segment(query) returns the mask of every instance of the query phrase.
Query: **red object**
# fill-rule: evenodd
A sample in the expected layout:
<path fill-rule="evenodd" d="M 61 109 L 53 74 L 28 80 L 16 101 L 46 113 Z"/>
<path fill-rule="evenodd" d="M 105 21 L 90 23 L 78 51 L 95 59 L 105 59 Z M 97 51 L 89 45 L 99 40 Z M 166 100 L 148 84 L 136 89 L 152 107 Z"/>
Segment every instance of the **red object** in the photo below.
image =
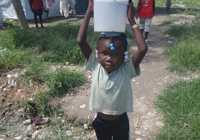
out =
<path fill-rule="evenodd" d="M 152 18 L 154 16 L 155 6 L 155 0 L 139 0 L 137 11 L 138 12 L 138 16 L 144 18 Z"/>
<path fill-rule="evenodd" d="M 31 9 L 35 11 L 42 10 L 44 9 L 43 1 L 41 0 L 30 0 L 30 3 Z"/>

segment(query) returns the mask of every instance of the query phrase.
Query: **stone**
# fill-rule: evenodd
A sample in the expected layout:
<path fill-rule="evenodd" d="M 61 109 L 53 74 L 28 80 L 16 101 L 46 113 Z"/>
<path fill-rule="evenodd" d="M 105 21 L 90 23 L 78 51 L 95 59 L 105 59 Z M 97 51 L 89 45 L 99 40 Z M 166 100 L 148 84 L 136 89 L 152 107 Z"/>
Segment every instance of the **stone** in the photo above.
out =
<path fill-rule="evenodd" d="M 67 130 L 66 132 L 67 136 L 72 136 L 72 131 L 71 130 Z"/>
<path fill-rule="evenodd" d="M 80 140 L 82 138 L 79 136 L 75 136 L 74 135 L 73 140 Z"/>
<path fill-rule="evenodd" d="M 32 135 L 32 139 L 36 139 L 40 133 L 39 129 L 38 131 L 37 129 Z"/>
<path fill-rule="evenodd" d="M 141 135 L 142 134 L 141 131 L 137 130 L 138 131 L 135 131 L 136 136 L 137 135 Z"/>
<path fill-rule="evenodd" d="M 29 125 L 25 131 L 26 136 L 31 137 L 32 136 L 32 132 L 33 130 L 32 125 Z"/>
<path fill-rule="evenodd" d="M 169 40 L 168 41 L 167 40 L 168 44 L 173 44 L 173 41 Z"/>
<path fill-rule="evenodd" d="M 13 138 L 16 140 L 22 140 L 22 136 L 18 136 Z"/>
<path fill-rule="evenodd" d="M 164 125 L 164 123 L 160 121 L 157 121 L 156 124 L 156 126 L 161 127 L 165 126 Z"/>
<path fill-rule="evenodd" d="M 64 118 L 62 121 L 61 119 L 61 123 L 64 124 L 65 122 Z"/>
<path fill-rule="evenodd" d="M 88 124 L 84 124 L 84 129 L 88 129 Z"/>
<path fill-rule="evenodd" d="M 28 119 L 24 121 L 23 122 L 24 125 L 28 125 L 31 124 L 31 119 Z"/>
<path fill-rule="evenodd" d="M 81 110 L 82 109 L 86 108 L 86 104 L 81 104 L 83 105 L 80 105 Z"/>

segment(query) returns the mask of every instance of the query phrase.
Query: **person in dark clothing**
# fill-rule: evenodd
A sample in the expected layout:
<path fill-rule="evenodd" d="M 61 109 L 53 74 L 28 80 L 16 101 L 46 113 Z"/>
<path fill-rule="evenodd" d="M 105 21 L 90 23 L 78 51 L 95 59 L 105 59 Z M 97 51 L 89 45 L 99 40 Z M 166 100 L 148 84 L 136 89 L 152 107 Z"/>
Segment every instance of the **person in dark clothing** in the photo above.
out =
<path fill-rule="evenodd" d="M 42 29 L 44 27 L 43 24 L 42 16 L 44 9 L 44 5 L 42 0 L 29 0 L 31 9 L 34 15 L 34 19 L 36 28 L 38 28 L 38 21 L 37 17 L 39 17 L 39 19 Z"/>

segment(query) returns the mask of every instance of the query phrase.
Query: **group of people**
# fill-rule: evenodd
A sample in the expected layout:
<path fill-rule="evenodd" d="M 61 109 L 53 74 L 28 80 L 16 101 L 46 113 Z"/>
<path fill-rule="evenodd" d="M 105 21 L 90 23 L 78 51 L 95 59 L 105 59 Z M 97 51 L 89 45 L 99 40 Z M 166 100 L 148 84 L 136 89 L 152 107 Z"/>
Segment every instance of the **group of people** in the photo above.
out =
<path fill-rule="evenodd" d="M 89 110 L 95 114 L 92 124 L 96 134 L 97 140 L 129 140 L 129 121 L 127 113 L 133 111 L 132 78 L 140 74 L 140 65 L 148 49 L 147 44 L 145 40 L 148 36 L 150 24 L 155 11 L 155 0 L 139 0 L 137 11 L 137 13 L 135 13 L 132 0 L 129 0 L 127 9 L 127 17 L 131 28 L 132 36 L 136 43 L 137 47 L 134 51 L 129 51 L 128 45 L 127 38 L 125 33 L 117 32 L 101 32 L 98 39 L 95 47 L 91 47 L 88 40 L 87 32 L 90 20 L 93 15 L 94 0 L 89 0 L 88 8 L 83 21 L 80 27 L 79 32 L 77 37 L 77 41 L 83 54 L 87 61 L 86 69 L 90 71 L 92 75 L 91 84 L 91 89 L 89 103 Z M 137 17 L 139 17 L 139 26 L 136 22 Z"/>
<path fill-rule="evenodd" d="M 30 6 L 34 16 L 34 19 L 36 28 L 40 27 L 38 25 L 38 18 L 39 16 L 39 21 L 42 28 L 44 27 L 43 24 L 42 16 L 44 12 L 46 12 L 48 17 L 50 7 L 52 6 L 55 1 L 56 0 L 29 0 Z M 60 0 L 60 14 L 66 18 L 70 16 L 71 15 L 72 15 L 76 14 L 75 9 L 75 0 Z"/>

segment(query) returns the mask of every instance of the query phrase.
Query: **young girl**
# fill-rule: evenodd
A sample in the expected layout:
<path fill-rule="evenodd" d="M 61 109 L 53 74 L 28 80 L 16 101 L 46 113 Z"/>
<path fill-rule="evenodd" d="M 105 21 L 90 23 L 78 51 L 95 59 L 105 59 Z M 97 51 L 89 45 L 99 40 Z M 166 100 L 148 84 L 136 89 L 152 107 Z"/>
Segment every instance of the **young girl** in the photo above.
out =
<path fill-rule="evenodd" d="M 155 0 L 139 0 L 137 8 L 137 14 L 139 18 L 141 32 L 144 33 L 144 37 L 145 41 L 147 41 L 149 32 L 150 30 L 151 22 L 153 17 L 155 13 Z"/>
<path fill-rule="evenodd" d="M 132 112 L 132 96 L 131 79 L 138 74 L 139 66 L 147 50 L 140 30 L 136 24 L 133 15 L 133 7 L 132 2 L 129 3 L 127 16 L 132 27 L 132 35 L 135 37 L 137 45 L 137 50 L 135 50 L 133 57 L 129 57 L 128 54 L 127 43 L 125 34 L 116 32 L 105 32 L 100 34 L 95 51 L 92 50 L 87 40 L 87 32 L 89 21 L 93 14 L 93 1 L 89 0 L 89 5 L 84 19 L 80 27 L 79 32 L 77 38 L 79 45 L 83 54 L 87 60 L 87 69 L 92 72 L 92 76 L 91 91 L 89 105 L 89 110 L 97 114 L 97 115 L 92 124 L 95 130 L 96 134 L 98 140 L 129 140 L 129 122 L 127 112 Z"/>
<path fill-rule="evenodd" d="M 34 15 L 34 19 L 36 27 L 37 29 L 38 27 L 38 22 L 37 17 L 39 17 L 39 19 L 42 29 L 44 26 L 43 25 L 42 16 L 44 8 L 43 1 L 41 0 L 29 0 L 31 8 L 32 11 Z"/>

